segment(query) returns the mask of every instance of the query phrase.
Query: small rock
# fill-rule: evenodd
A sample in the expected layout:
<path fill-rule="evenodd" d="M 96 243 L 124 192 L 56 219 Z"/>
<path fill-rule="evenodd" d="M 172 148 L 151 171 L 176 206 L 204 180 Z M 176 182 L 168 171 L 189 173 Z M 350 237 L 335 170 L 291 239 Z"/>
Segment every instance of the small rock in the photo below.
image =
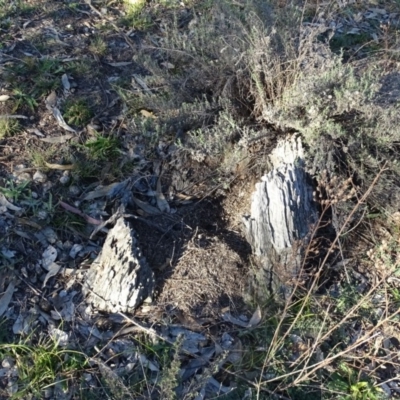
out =
<path fill-rule="evenodd" d="M 385 383 L 383 383 L 379 385 L 384 393 L 389 397 L 390 397 L 392 393 L 391 394 L 391 390 L 390 387 Z"/>
<path fill-rule="evenodd" d="M 14 360 L 10 357 L 5 357 L 2 362 L 2 364 L 1 364 L 3 368 L 8 368 L 8 369 L 12 368 L 15 364 Z"/>
<path fill-rule="evenodd" d="M 73 243 L 70 241 L 68 240 L 64 242 L 63 247 L 64 250 L 69 250 L 73 247 Z"/>
<path fill-rule="evenodd" d="M 47 182 L 43 183 L 42 187 L 44 192 L 50 191 L 49 190 L 52 188 L 53 184 L 49 181 L 45 181 Z"/>
<path fill-rule="evenodd" d="M 70 185 L 69 191 L 71 195 L 75 196 L 79 195 L 81 191 L 76 185 L 72 185 L 71 187 Z"/>
<path fill-rule="evenodd" d="M 32 179 L 31 175 L 27 172 L 22 172 L 24 173 L 19 174 L 16 179 L 17 182 L 20 183 L 28 181 L 31 181 Z"/>
<path fill-rule="evenodd" d="M 53 229 L 49 227 L 46 227 L 41 231 L 42 233 L 45 237 L 49 243 L 54 244 L 58 239 L 57 235 Z"/>
<path fill-rule="evenodd" d="M 44 391 L 43 395 L 45 399 L 50 399 L 53 395 L 53 388 L 45 388 Z"/>
<path fill-rule="evenodd" d="M 19 164 L 14 167 L 14 172 L 17 173 L 25 169 L 26 167 L 27 166 L 23 164 Z"/>
<path fill-rule="evenodd" d="M 16 381 L 12 381 L 10 380 L 7 385 L 7 390 L 10 396 L 12 396 L 18 392 L 18 383 Z"/>
<path fill-rule="evenodd" d="M 38 212 L 37 215 L 38 219 L 41 220 L 46 220 L 48 217 L 48 213 L 46 211 L 42 210 Z"/>
<path fill-rule="evenodd" d="M 88 373 L 84 373 L 83 376 L 84 380 L 87 382 L 88 382 L 92 380 L 92 375 Z"/>
<path fill-rule="evenodd" d="M 64 175 L 62 176 L 61 176 L 59 180 L 61 184 L 65 185 L 69 183 L 70 179 L 70 177 L 65 175 Z"/>
<path fill-rule="evenodd" d="M 33 180 L 36 182 L 43 183 L 47 181 L 47 176 L 43 173 L 40 171 L 36 171 L 34 175 L 33 176 Z"/>

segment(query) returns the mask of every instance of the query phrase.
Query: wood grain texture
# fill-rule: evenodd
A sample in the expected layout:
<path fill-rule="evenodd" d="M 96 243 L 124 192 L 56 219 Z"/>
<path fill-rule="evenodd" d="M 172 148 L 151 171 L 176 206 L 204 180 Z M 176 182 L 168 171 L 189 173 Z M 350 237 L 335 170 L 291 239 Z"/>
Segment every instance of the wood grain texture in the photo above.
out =
<path fill-rule="evenodd" d="M 154 274 L 142 254 L 137 242 L 134 231 L 128 222 L 121 216 L 113 227 L 109 232 L 101 252 L 95 260 L 87 274 L 83 289 L 84 293 L 87 297 L 87 301 L 99 310 L 110 312 L 133 312 L 145 299 L 153 294 L 154 286 Z"/>
<path fill-rule="evenodd" d="M 267 286 L 269 292 L 280 296 L 287 297 L 295 279 L 297 279 L 303 262 L 304 250 L 312 224 L 316 221 L 316 209 L 314 204 L 312 191 L 307 174 L 301 162 L 302 148 L 298 140 L 281 142 L 276 150 L 272 155 L 271 161 L 275 168 L 262 177 L 262 181 L 256 184 L 256 189 L 252 196 L 251 212 L 249 217 L 244 219 L 247 237 L 260 268 L 259 283 Z"/>

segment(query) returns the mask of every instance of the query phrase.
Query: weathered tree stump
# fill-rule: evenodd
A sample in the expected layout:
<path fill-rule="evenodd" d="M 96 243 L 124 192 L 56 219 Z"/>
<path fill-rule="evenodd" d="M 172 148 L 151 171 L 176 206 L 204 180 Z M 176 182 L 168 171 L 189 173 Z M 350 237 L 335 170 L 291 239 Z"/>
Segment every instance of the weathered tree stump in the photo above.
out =
<path fill-rule="evenodd" d="M 304 260 L 304 251 L 312 226 L 316 221 L 317 212 L 313 200 L 313 191 L 304 167 L 302 146 L 299 138 L 290 138 L 280 142 L 269 157 L 273 169 L 262 177 L 262 182 L 256 184 L 256 189 L 252 196 L 251 215 L 244 220 L 248 239 L 252 247 L 255 258 L 260 269 L 257 275 L 259 290 L 263 290 L 265 296 L 265 285 L 271 294 L 286 298 L 289 294 L 298 275 Z"/>
<path fill-rule="evenodd" d="M 115 225 L 109 232 L 101 252 L 92 264 L 84 282 L 83 291 L 87 297 L 87 301 L 93 305 L 96 309 L 109 312 L 133 312 L 145 299 L 153 294 L 154 286 L 154 276 L 152 271 L 148 265 L 139 248 L 135 233 L 128 222 L 121 215 L 118 219 Z"/>

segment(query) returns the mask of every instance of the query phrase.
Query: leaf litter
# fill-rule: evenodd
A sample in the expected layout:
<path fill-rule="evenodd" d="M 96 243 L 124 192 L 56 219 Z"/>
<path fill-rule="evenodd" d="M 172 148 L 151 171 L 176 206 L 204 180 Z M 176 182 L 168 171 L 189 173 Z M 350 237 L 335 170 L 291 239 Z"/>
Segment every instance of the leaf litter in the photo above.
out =
<path fill-rule="evenodd" d="M 238 237 L 231 235 L 228 240 L 220 240 L 221 232 L 213 223 L 219 220 L 223 212 L 215 201 L 202 202 L 200 213 L 194 204 L 186 204 L 186 199 L 193 203 L 198 200 L 193 191 L 176 190 L 170 182 L 168 168 L 164 174 L 138 151 L 140 143 L 133 143 L 134 152 L 128 146 L 122 150 L 138 163 L 122 178 L 108 179 L 107 165 L 89 182 L 76 182 L 84 194 L 76 196 L 60 185 L 61 171 L 70 170 L 73 174 L 76 159 L 68 159 L 68 147 L 74 138 L 81 140 L 90 129 L 83 126 L 71 126 L 65 122 L 62 105 L 66 98 L 72 99 L 79 94 L 93 102 L 95 117 L 89 122 L 104 131 L 119 131 L 121 137 L 129 136 L 122 123 L 126 119 L 117 93 L 107 83 L 129 76 L 139 90 L 151 97 L 156 93 L 132 59 L 132 41 L 124 31 L 120 40 L 105 36 L 112 53 L 100 61 L 94 57 L 99 76 L 91 69 L 81 76 L 72 69 L 57 75 L 55 84 L 58 88 L 38 97 L 39 107 L 33 114 L 28 106 L 23 107 L 24 114 L 6 114 L 10 117 L 24 120 L 25 131 L 35 133 L 28 139 L 18 135 L 7 140 L 8 151 L 15 162 L 24 160 L 33 142 L 41 150 L 50 150 L 56 145 L 56 151 L 38 167 L 17 174 L 29 178 L 32 171 L 47 168 L 51 187 L 39 181 L 31 182 L 27 190 L 17 187 L 11 195 L 0 194 L 0 222 L 12 230 L 8 254 L 16 254 L 9 261 L 23 257 L 25 272 L 23 277 L 29 285 L 11 279 L 0 300 L 0 313 L 13 321 L 13 334 L 28 336 L 38 327 L 62 347 L 70 345 L 86 346 L 87 351 L 99 349 L 91 364 L 97 365 L 101 374 L 114 382 L 118 389 L 125 386 L 117 371 L 146 368 L 157 377 L 161 369 L 153 357 L 127 350 L 138 346 L 134 336 L 128 336 L 118 349 L 118 339 L 112 340 L 121 329 L 122 321 L 112 322 L 113 316 L 107 318 L 105 330 L 95 325 L 100 315 L 84 305 L 80 290 L 81 276 L 100 251 L 104 237 L 98 227 L 104 228 L 120 204 L 133 213 L 146 255 L 160 271 L 159 285 L 165 287 L 160 296 L 160 304 L 145 305 L 135 312 L 141 328 L 134 327 L 152 338 L 157 337 L 172 345 L 181 341 L 181 357 L 187 361 L 179 373 L 184 382 L 194 377 L 200 381 L 202 371 L 212 365 L 218 373 L 226 363 L 241 363 L 242 343 L 235 334 L 212 332 L 210 321 L 202 322 L 206 316 L 232 330 L 235 326 L 245 329 L 257 327 L 263 318 L 259 306 L 251 316 L 242 318 L 240 295 L 245 275 L 237 268 L 247 261 L 248 250 Z M 67 7 L 62 10 L 68 16 L 62 27 L 44 27 L 51 19 L 49 15 L 40 20 L 30 19 L 22 24 L 25 36 L 34 39 L 46 33 L 46 57 L 39 57 L 34 45 L 13 43 L 6 46 L 5 55 L 11 54 L 15 57 L 31 57 L 38 61 L 51 60 L 66 65 L 86 62 L 87 38 L 96 33 L 98 24 L 113 19 L 116 8 L 106 6 L 107 18 L 89 1 L 84 1 L 74 14 Z M 37 216 L 41 210 L 21 204 L 35 192 L 43 205 L 49 202 L 49 191 L 57 200 L 49 215 L 57 215 L 58 223 L 51 217 L 42 220 Z M 214 394 L 227 393 L 233 389 L 211 376 L 200 390 L 204 395 L 206 386 Z M 371 9 L 357 21 L 387 18 L 382 9 Z M 154 110 L 139 107 L 137 113 L 150 122 L 160 117 Z M 16 182 L 16 178 L 11 176 L 11 164 L 5 163 L 0 177 Z M 114 364 L 106 361 L 122 351 L 129 353 Z M 25 304 L 12 299 L 16 289 L 24 294 Z M 178 172 L 182 187 L 195 184 Z M 159 64 L 169 71 L 177 68 L 174 64 L 164 61 Z M 347 33 L 357 35 L 363 28 L 352 25 Z M 14 98 L 5 93 L 0 99 L 5 106 Z M 10 375 L 13 367 L 9 365 L 0 374 Z M 175 324 L 165 324 L 163 318 L 166 314 Z M 340 28 L 349 21 L 341 19 L 337 23 Z M 15 35 L 20 33 L 16 23 L 12 28 Z M 33 307 L 27 309 L 28 299 L 33 299 Z M 18 237 L 24 239 L 23 246 L 18 246 Z M 108 340 L 107 346 L 99 347 L 103 340 Z M 219 298 L 221 291 L 228 295 L 223 299 Z M 62 330 L 57 321 L 66 323 Z M 80 336 L 85 339 L 78 343 L 76 336 Z M 199 282 L 204 283 L 204 288 L 199 288 Z M 187 169 L 196 169 L 194 163 Z M 190 285 L 182 282 L 191 279 Z M 11 384 L 10 393 L 16 389 Z M 18 214 L 19 219 L 9 212 Z M 115 32 L 121 34 L 119 27 Z"/>
<path fill-rule="evenodd" d="M 175 245 L 176 255 L 169 253 L 177 236 L 170 226 L 185 224 L 197 224 L 196 218 L 192 221 L 192 207 L 172 217 L 177 207 L 186 205 L 168 195 L 168 171 L 165 178 L 157 167 L 157 175 L 151 173 L 151 163 L 142 158 L 140 162 L 145 166 L 131 170 L 123 180 L 111 182 L 101 180 L 95 189 L 91 190 L 83 185 L 83 193 L 80 197 L 65 189 L 59 184 L 70 184 L 64 171 L 71 171 L 74 175 L 75 164 L 64 158 L 63 153 L 79 135 L 85 135 L 85 127 L 67 125 L 63 113 L 63 105 L 78 94 L 94 99 L 96 119 L 91 120 L 88 126 L 95 126 L 94 134 L 115 124 L 114 118 L 120 118 L 122 111 L 118 95 L 110 88 L 98 87 L 98 82 L 108 82 L 110 76 L 123 76 L 127 71 L 140 90 L 151 97 L 155 93 L 143 77 L 141 69 L 132 73 L 132 67 L 136 64 L 130 59 L 118 59 L 118 52 L 124 58 L 131 50 L 129 45 L 122 51 L 118 50 L 103 64 L 101 80 L 90 75 L 79 77 L 71 70 L 59 74 L 55 79 L 56 89 L 51 90 L 38 101 L 40 107 L 33 113 L 29 108 L 24 108 L 29 116 L 13 114 L 13 117 L 28 120 L 24 130 L 32 134 L 25 145 L 20 135 L 8 140 L 14 161 L 25 159 L 33 143 L 40 151 L 58 146 L 58 150 L 42 161 L 40 166 L 20 168 L 14 178 L 5 172 L 4 178 L 11 182 L 24 179 L 30 183 L 24 188 L 17 186 L 12 198 L 1 193 L 0 202 L 5 222 L 14 227 L 11 243 L 18 237 L 24 241 L 25 255 L 12 245 L 8 251 L 15 255 L 12 259 L 18 260 L 21 256 L 28 261 L 23 268 L 23 278 L 28 284 L 10 282 L 1 299 L 1 313 L 6 314 L 13 323 L 12 330 L 15 335 L 28 336 L 38 329 L 47 333 L 61 347 L 69 346 L 77 340 L 72 338 L 78 334 L 85 338 L 87 351 L 95 347 L 101 340 L 110 340 L 109 346 L 113 345 L 112 337 L 120 330 L 118 323 L 108 331 L 101 331 L 94 325 L 98 315 L 83 309 L 80 286 L 85 266 L 95 258 L 101 248 L 104 237 L 100 235 L 108 220 L 99 219 L 113 214 L 112 205 L 122 203 L 130 212 L 137 211 L 133 216 L 142 226 L 139 230 L 148 247 L 147 253 L 156 258 L 155 262 L 165 274 L 174 265 L 184 243 L 191 234 L 192 227 L 179 228 L 183 234 Z M 39 63 L 52 62 L 67 65 L 59 69 L 64 71 L 75 62 L 84 62 L 87 56 L 78 49 L 84 49 L 84 36 L 65 35 L 65 30 L 53 25 L 49 28 L 43 25 L 44 20 L 31 19 L 23 24 L 26 36 L 45 33 L 44 40 L 52 45 L 48 47 L 46 56 L 38 57 L 34 47 L 30 47 L 28 39 L 26 48 L 10 47 L 6 50 L 16 56 L 30 57 Z M 172 345 L 183 335 L 182 351 L 188 358 L 202 356 L 202 361 L 192 373 L 186 375 L 188 379 L 210 363 L 216 350 L 205 352 L 201 349 L 210 340 L 207 336 L 179 326 L 172 327 L 164 326 L 158 321 L 155 330 L 159 336 Z M 156 374 L 161 372 L 155 360 L 139 352 L 133 364 L 128 357 L 125 367 L 137 368 L 141 366 Z M 13 302 L 13 294 L 18 287 L 19 297 L 22 291 L 26 300 L 33 299 L 33 307 L 19 306 Z M 61 218 L 74 215 L 77 219 L 78 230 L 68 223 L 56 225 L 53 217 Z M 103 15 L 86 11 L 82 16 L 87 22 L 101 19 Z M 157 119 L 155 112 L 142 108 L 138 112 L 143 117 L 150 120 Z M 112 369 L 100 361 L 102 351 L 94 361 L 103 373 L 108 368 L 108 377 Z M 151 314 L 143 305 L 143 330 L 153 336 L 145 321 Z M 7 104 L 12 100 L 12 96 L 2 94 L 1 101 Z M 47 208 L 50 192 L 55 201 L 51 207 Z M 73 16 L 67 24 L 81 24 Z M 170 63 L 164 62 L 163 67 L 167 69 L 176 68 Z M 133 345 L 135 339 L 127 339 L 125 346 Z M 8 212 L 19 213 L 19 219 L 14 218 Z M 155 253 L 149 250 L 156 246 L 160 249 Z M 122 43 L 117 41 L 116 46 L 123 48 Z M 66 326 L 60 327 L 57 322 L 63 322 Z M 97 231 L 96 240 L 91 236 Z M 104 204 L 108 210 L 104 216 Z M 160 233 L 154 236 L 154 228 Z M 68 47 L 70 54 L 64 54 Z"/>

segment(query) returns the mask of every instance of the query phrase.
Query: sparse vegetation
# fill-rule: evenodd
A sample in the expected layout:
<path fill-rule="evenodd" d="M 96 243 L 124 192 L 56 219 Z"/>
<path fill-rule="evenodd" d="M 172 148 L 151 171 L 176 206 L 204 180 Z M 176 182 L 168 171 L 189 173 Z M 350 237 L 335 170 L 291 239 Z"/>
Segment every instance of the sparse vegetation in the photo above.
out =
<path fill-rule="evenodd" d="M 87 360 L 84 354 L 74 350 L 60 349 L 57 343 L 48 339 L 40 341 L 33 346 L 30 342 L 14 344 L 9 343 L 0 345 L 0 355 L 3 361 L 12 364 L 14 371 L 14 380 L 12 383 L 12 388 L 13 392 L 10 398 L 15 399 L 23 399 L 29 396 L 41 397 L 46 396 L 45 392 L 50 393 L 54 392 L 54 388 L 62 393 L 67 389 L 69 385 L 75 384 L 74 380 L 78 380 L 80 374 L 84 371 L 87 366 Z"/>
<path fill-rule="evenodd" d="M 19 122 L 15 119 L 11 119 L 6 117 L 4 118 L 0 118 L 0 139 L 5 138 L 9 136 L 11 136 L 17 133 L 21 128 Z"/>
<path fill-rule="evenodd" d="M 90 47 L 89 45 L 89 50 L 93 53 L 99 56 L 104 56 L 107 51 L 107 45 L 106 43 L 101 36 L 96 36 L 91 42 Z"/>
<path fill-rule="evenodd" d="M 64 103 L 63 107 L 64 111 L 64 117 L 68 124 L 79 126 L 83 126 L 89 122 L 92 116 L 92 112 L 86 101 L 83 99 L 76 99 L 72 100 L 68 100 Z"/>
<path fill-rule="evenodd" d="M 400 80 L 398 65 L 399 26 L 388 22 L 400 10 L 398 2 L 370 10 L 357 3 L 342 7 L 337 3 L 262 1 L 191 1 L 182 5 L 176 1 L 53 2 L 26 4 L 22 1 L 0 0 L 1 53 L 0 90 L 12 98 L 0 102 L 1 165 L 0 206 L 0 261 L 10 282 L 21 277 L 17 300 L 3 309 L 0 298 L 0 315 L 7 315 L 1 327 L 0 359 L 6 375 L 0 377 L 0 398 L 5 393 L 13 399 L 42 398 L 68 392 L 70 399 L 89 398 L 89 389 L 95 387 L 97 399 L 105 394 L 118 400 L 134 398 L 189 399 L 207 396 L 206 384 L 214 385 L 214 398 L 369 400 L 393 398 L 399 394 L 400 250 L 400 169 L 398 164 Z M 193 260 L 197 253 L 210 255 L 222 237 L 231 251 L 242 238 L 238 221 L 244 206 L 223 209 L 226 199 L 244 204 L 254 185 L 269 167 L 266 156 L 276 141 L 290 132 L 301 136 L 308 155 L 306 161 L 320 216 L 311 233 L 301 269 L 287 300 L 255 295 L 267 285 L 253 279 L 245 297 L 236 289 L 239 301 L 230 293 L 220 293 L 218 299 L 185 287 L 186 298 L 142 307 L 133 324 L 137 327 L 120 340 L 120 330 L 113 327 L 98 329 L 81 306 L 80 281 L 67 281 L 98 255 L 103 236 L 92 238 L 93 229 L 112 216 L 118 203 L 111 198 L 109 185 L 126 182 L 132 195 L 123 206 L 139 205 L 132 218 L 150 259 L 162 251 L 162 262 L 155 266 L 160 297 L 168 282 L 191 280 L 188 271 L 175 278 L 176 265 L 187 262 L 180 243 Z M 55 250 L 65 275 L 46 275 L 43 243 Z M 39 333 L 55 327 L 72 333 L 74 346 L 62 346 Z M 45 171 L 49 184 L 16 181 L 18 163 L 26 173 Z M 57 28 L 40 31 L 35 22 L 25 18 L 43 5 L 43 15 Z M 45 99 L 53 90 L 57 95 L 66 127 L 45 106 Z M 252 259 L 238 246 L 235 261 L 244 277 L 252 267 Z M 193 218 L 197 225 L 190 225 L 180 207 L 197 202 L 206 210 Z M 23 320 L 27 331 L 32 318 L 36 332 L 28 337 L 6 323 Z M 346 23 L 343 17 L 362 20 L 371 28 L 331 28 Z M 208 283 L 200 274 L 194 284 L 221 288 L 212 267 Z M 220 316 L 226 315 L 227 303 L 238 313 L 237 324 Z M 157 208 L 163 199 L 174 210 L 165 217 Z M 246 317 L 259 306 L 259 319 L 253 326 Z M 233 260 L 220 253 L 207 264 Z M 163 233 L 152 244 L 146 229 Z M 216 307 L 215 314 L 202 314 L 202 304 Z M 212 211 L 217 206 L 224 210 L 215 219 Z M 0 291 L 6 293 L 7 286 L 0 276 Z M 251 148 L 261 137 L 261 150 Z M 83 248 L 71 256 L 73 245 Z M 68 86 L 61 78 L 68 72 Z M 95 192 L 105 189 L 103 198 Z"/>

